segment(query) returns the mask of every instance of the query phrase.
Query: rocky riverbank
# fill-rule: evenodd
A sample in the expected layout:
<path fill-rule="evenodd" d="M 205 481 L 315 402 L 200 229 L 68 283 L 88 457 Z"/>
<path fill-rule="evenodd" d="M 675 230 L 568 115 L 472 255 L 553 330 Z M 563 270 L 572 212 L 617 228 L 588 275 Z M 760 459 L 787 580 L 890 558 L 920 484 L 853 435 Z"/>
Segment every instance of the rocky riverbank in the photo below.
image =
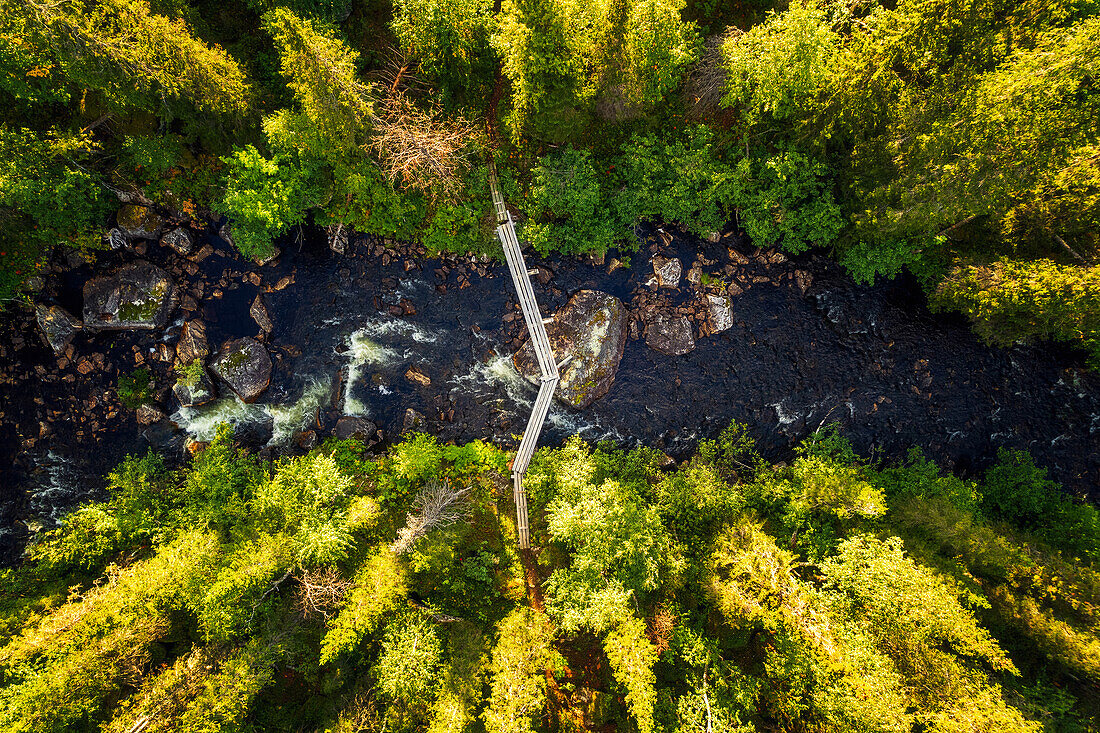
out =
<path fill-rule="evenodd" d="M 189 444 L 206 439 L 220 419 L 235 424 L 239 437 L 271 453 L 306 449 L 332 433 L 382 443 L 406 430 L 425 429 L 454 441 L 486 436 L 508 445 L 522 429 L 534 390 L 523 378 L 526 331 L 504 266 L 484 256 L 433 258 L 414 245 L 305 230 L 284 241 L 279 255 L 262 264 L 243 260 L 227 242 L 232 232 L 205 230 L 127 210 L 108 238 L 118 247 L 92 265 L 76 254 L 59 254 L 46 271 L 37 310 L 12 310 L 0 322 L 0 446 L 4 454 L 1 523 L 9 556 L 30 528 L 45 526 L 100 484 L 97 477 L 127 453 L 153 448 L 182 458 Z M 550 444 L 573 432 L 630 444 L 643 442 L 679 456 L 735 418 L 748 423 L 770 457 L 782 457 L 792 444 L 827 421 L 839 421 L 858 449 L 877 458 L 899 458 L 914 444 L 964 472 L 986 465 L 999 445 L 1029 449 L 1070 489 L 1084 494 L 1099 485 L 1100 381 L 1073 355 L 1051 347 L 993 350 L 978 344 L 959 320 L 928 315 L 917 290 L 904 281 L 861 289 L 824 259 L 760 251 L 732 233 L 702 241 L 655 228 L 644 233 L 639 252 L 596 260 L 530 260 L 537 290 L 568 377 L 544 435 Z"/>

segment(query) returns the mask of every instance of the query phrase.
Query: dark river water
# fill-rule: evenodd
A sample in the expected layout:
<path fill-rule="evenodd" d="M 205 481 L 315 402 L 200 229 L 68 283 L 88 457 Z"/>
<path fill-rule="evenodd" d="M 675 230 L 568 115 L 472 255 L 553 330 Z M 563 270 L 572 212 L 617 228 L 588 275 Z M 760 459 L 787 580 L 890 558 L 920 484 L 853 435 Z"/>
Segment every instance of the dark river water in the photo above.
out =
<path fill-rule="evenodd" d="M 211 239 L 218 249 L 195 275 L 180 275 L 181 285 L 227 276 L 232 284 L 217 298 L 208 284 L 200 306 L 213 349 L 228 337 L 257 335 L 248 307 L 258 291 L 293 273 L 294 283 L 264 296 L 275 325 L 269 344 L 276 357 L 272 386 L 254 406 L 229 398 L 187 411 L 164 404 L 174 424 L 142 429 L 127 410 L 103 421 L 97 436 L 76 436 L 80 416 L 61 414 L 49 435 L 28 449 L 19 442 L 48 411 L 94 398 L 109 402 L 118 373 L 131 370 L 134 346 L 146 351 L 177 337 L 180 320 L 164 334 L 104 334 L 77 338 L 78 353 L 103 352 L 111 367 L 66 383 L 39 379 L 33 363 L 54 364 L 26 316 L 9 316 L 4 331 L 27 340 L 18 370 L 0 386 L 4 415 L 0 436 L 4 490 L 0 523 L 9 553 L 30 526 L 46 525 L 103 484 L 98 477 L 127 453 L 153 448 L 179 458 L 185 437 L 208 439 L 219 421 L 235 421 L 249 438 L 277 450 L 291 446 L 299 430 L 331 426 L 343 413 L 366 417 L 396 437 L 408 407 L 427 415 L 429 431 L 453 442 L 485 437 L 510 446 L 524 426 L 536 390 L 515 374 L 503 316 L 513 309 L 515 294 L 504 263 L 486 263 L 484 277 L 468 264 L 421 258 L 379 257 L 370 242 L 357 242 L 343 258 L 330 253 L 319 236 L 306 236 L 304 244 L 288 242 L 279 261 L 260 269 L 234 258 L 220 240 Z M 540 444 L 554 446 L 571 434 L 631 446 L 646 443 L 679 458 L 736 419 L 747 424 L 768 458 L 786 459 L 797 442 L 826 422 L 836 422 L 861 454 L 877 459 L 899 459 L 914 445 L 964 475 L 989 465 L 1000 446 L 1026 449 L 1072 492 L 1096 498 L 1100 484 L 1100 377 L 1085 370 L 1080 356 L 1050 345 L 995 350 L 978 342 L 960 318 L 929 314 L 918 287 L 904 279 L 869 287 L 858 286 L 823 258 L 807 257 L 777 264 L 738 265 L 738 277 L 755 284 L 733 300 L 733 328 L 702 339 L 686 356 L 664 356 L 637 340 L 629 340 L 609 394 L 582 412 L 554 406 Z M 534 287 L 545 312 L 558 308 L 579 288 L 608 291 L 628 304 L 649 276 L 650 238 L 632 258 L 632 267 L 615 270 L 577 260 L 528 261 L 554 271 L 549 283 Z M 700 251 L 715 264 L 704 269 L 720 277 L 732 244 L 751 256 L 752 245 L 729 238 L 715 244 L 677 236 L 661 253 L 681 257 L 685 271 Z M 86 266 L 56 277 L 56 299 L 78 314 Z M 403 376 L 414 365 L 430 377 L 430 386 L 415 385 Z M 152 244 L 146 258 L 167 266 L 174 255 Z M 791 276 L 796 268 L 814 276 L 805 294 Z M 389 311 L 402 300 L 415 314 L 396 316 Z M 260 287 L 241 277 L 252 271 L 263 274 Z M 684 287 L 672 300 L 689 301 L 691 293 Z"/>

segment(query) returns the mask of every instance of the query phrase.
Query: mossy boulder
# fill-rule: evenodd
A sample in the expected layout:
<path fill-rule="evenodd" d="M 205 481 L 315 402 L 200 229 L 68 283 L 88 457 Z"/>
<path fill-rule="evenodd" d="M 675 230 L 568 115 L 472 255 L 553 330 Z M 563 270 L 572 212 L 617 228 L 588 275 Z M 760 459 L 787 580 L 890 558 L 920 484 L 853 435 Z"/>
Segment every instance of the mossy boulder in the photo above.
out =
<path fill-rule="evenodd" d="M 165 219 L 148 207 L 131 204 L 124 204 L 115 215 L 118 228 L 130 239 L 155 239 L 165 227 Z"/>
<path fill-rule="evenodd" d="M 138 261 L 121 266 L 111 274 L 93 278 L 86 283 L 83 290 L 84 299 L 83 312 L 85 327 L 91 330 L 159 329 L 164 327 L 176 302 L 176 289 L 169 275 L 162 269 L 148 262 Z"/>
<path fill-rule="evenodd" d="M 270 383 L 272 363 L 266 348 L 253 338 L 240 338 L 225 342 L 210 365 L 212 373 L 230 388 L 245 402 L 253 402 L 266 390 Z"/>
<path fill-rule="evenodd" d="M 559 370 L 561 378 L 555 395 L 564 403 L 576 409 L 586 408 L 608 392 L 613 382 L 626 343 L 628 314 L 623 304 L 615 297 L 599 291 L 582 290 L 574 294 L 565 306 L 554 314 L 552 321 L 546 324 L 547 333 L 554 356 L 559 363 L 569 356 L 569 361 Z M 533 347 L 529 339 L 514 356 L 513 361 L 518 371 L 530 381 L 537 384 L 540 376 Z"/>

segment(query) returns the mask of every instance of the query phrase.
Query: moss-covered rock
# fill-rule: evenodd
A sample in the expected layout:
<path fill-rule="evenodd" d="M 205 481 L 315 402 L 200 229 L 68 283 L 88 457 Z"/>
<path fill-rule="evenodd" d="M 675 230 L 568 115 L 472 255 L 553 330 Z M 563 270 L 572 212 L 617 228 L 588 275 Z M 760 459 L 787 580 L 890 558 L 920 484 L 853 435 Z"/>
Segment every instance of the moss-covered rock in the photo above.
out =
<path fill-rule="evenodd" d="M 162 329 L 176 303 L 176 287 L 165 271 L 149 262 L 137 261 L 120 267 L 112 274 L 93 278 L 85 284 L 83 292 L 84 298 L 83 313 L 86 328 L 96 330 Z"/>
<path fill-rule="evenodd" d="M 272 363 L 266 348 L 253 338 L 240 338 L 224 343 L 210 366 L 211 371 L 245 402 L 253 402 L 266 390 L 270 383 Z"/>
<path fill-rule="evenodd" d="M 582 290 L 577 292 L 546 326 L 547 333 L 554 356 L 560 362 L 568 357 L 569 361 L 560 369 L 561 378 L 556 395 L 562 402 L 576 409 L 585 408 L 608 392 L 613 382 L 626 342 L 627 311 L 620 300 L 606 293 L 590 290 Z M 537 383 L 540 375 L 533 347 L 529 339 L 513 357 L 516 368 L 527 380 Z"/>
<path fill-rule="evenodd" d="M 121 207 L 117 213 L 116 218 L 118 228 L 128 237 L 132 239 L 155 239 L 165 226 L 165 219 L 150 208 L 132 204 L 126 204 Z"/>

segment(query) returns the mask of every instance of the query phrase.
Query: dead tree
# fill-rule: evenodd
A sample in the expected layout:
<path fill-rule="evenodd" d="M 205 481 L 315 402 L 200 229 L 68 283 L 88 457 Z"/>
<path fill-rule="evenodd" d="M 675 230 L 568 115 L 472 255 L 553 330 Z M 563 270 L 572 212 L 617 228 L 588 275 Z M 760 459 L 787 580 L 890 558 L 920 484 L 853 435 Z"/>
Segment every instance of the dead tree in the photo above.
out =
<path fill-rule="evenodd" d="M 327 567 L 316 570 L 305 570 L 299 578 L 296 600 L 297 609 L 304 619 L 319 615 L 327 620 L 334 609 L 338 607 L 352 585 L 351 581 L 342 578 L 334 568 Z"/>
<path fill-rule="evenodd" d="M 417 496 L 413 503 L 414 512 L 407 515 L 406 526 L 399 531 L 396 541 L 389 546 L 395 554 L 402 554 L 410 551 L 417 541 L 434 529 L 450 526 L 469 517 L 469 511 L 463 501 L 468 492 L 468 489 L 455 489 L 445 480 L 432 480 L 427 482 Z"/>
<path fill-rule="evenodd" d="M 725 33 L 715 34 L 706 38 L 702 55 L 689 75 L 684 87 L 685 105 L 696 118 L 716 115 L 721 112 L 721 102 L 726 90 L 728 74 L 724 64 L 722 49 L 727 40 L 735 38 L 742 33 L 738 28 L 731 28 Z"/>
<path fill-rule="evenodd" d="M 466 161 L 466 150 L 469 143 L 478 134 L 476 128 L 463 119 L 442 119 L 417 107 L 400 90 L 379 101 L 374 115 L 370 146 L 378 156 L 384 172 L 392 183 L 446 198 L 452 198 L 461 187 L 461 173 Z"/>

